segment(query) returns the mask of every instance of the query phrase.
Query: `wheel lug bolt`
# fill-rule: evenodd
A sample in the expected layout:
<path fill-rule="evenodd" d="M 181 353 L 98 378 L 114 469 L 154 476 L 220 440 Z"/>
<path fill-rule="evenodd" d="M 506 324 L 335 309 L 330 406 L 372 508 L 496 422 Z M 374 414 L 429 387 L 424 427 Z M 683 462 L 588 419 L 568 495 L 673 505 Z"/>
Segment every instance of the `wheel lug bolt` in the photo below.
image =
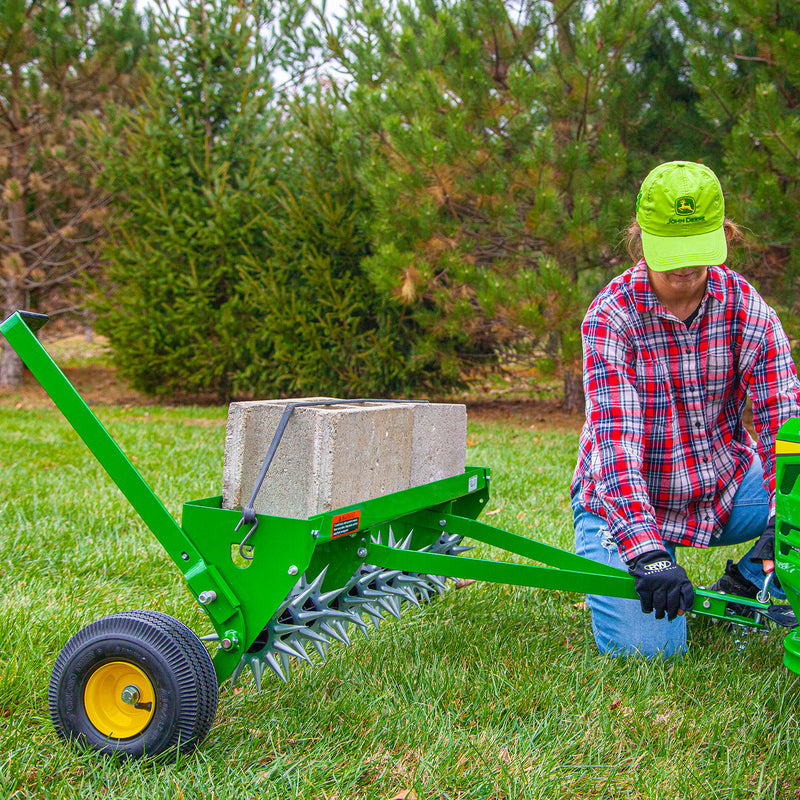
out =
<path fill-rule="evenodd" d="M 124 703 L 131 705 L 135 705 L 140 700 L 140 692 L 137 686 L 129 685 L 122 690 L 121 698 Z"/>

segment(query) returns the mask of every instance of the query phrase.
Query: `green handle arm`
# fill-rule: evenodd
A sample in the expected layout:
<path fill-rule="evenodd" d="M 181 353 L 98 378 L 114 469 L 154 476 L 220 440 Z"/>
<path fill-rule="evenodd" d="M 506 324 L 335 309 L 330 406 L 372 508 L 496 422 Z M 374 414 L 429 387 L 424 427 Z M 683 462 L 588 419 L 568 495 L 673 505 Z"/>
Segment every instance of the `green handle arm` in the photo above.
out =
<path fill-rule="evenodd" d="M 42 315 L 17 311 L 0 324 L 0 331 L 30 370 L 59 409 L 159 541 L 178 563 L 184 562 L 190 569 L 200 558 L 178 524 L 131 462 L 40 343 L 33 332 L 48 320 Z"/>

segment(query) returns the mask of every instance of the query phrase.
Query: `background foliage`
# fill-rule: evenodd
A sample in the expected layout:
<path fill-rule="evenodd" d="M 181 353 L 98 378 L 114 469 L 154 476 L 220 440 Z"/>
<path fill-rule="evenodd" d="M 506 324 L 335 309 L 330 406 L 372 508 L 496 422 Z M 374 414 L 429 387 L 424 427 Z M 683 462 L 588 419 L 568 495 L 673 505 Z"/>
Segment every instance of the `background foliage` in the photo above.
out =
<path fill-rule="evenodd" d="M 641 178 L 659 162 L 678 158 L 705 161 L 721 175 L 730 213 L 748 232 L 746 246 L 729 262 L 759 285 L 795 334 L 800 134 L 797 54 L 800 13 L 789 0 L 717 3 L 645 0 L 350 0 L 333 16 L 312 0 L 189 0 L 137 17 L 129 5 L 18 0 L 7 4 L 1 99 L 8 113 L 25 94 L 14 86 L 15 69 L 55 103 L 83 149 L 54 192 L 35 192 L 40 173 L 28 166 L 29 189 L 6 179 L 0 246 L 29 260 L 35 249 L 12 235 L 24 194 L 29 215 L 37 213 L 36 198 L 108 205 L 108 212 L 82 235 L 93 247 L 60 234 L 59 264 L 99 264 L 89 284 L 70 283 L 70 303 L 97 315 L 97 327 L 109 336 L 119 367 L 138 389 L 165 394 L 388 394 L 445 392 L 480 372 L 521 360 L 554 370 L 563 378 L 565 406 L 580 406 L 578 326 L 591 296 L 629 261 L 620 244 Z M 126 94 L 91 90 L 92 105 L 69 103 L 69 77 L 107 43 L 116 43 L 113 77 L 127 69 Z M 24 23 L 74 55 L 61 73 L 19 66 Z M 56 311 L 66 295 L 20 290 L 18 262 L 4 259 L 4 306 Z M 43 34 L 31 21 L 60 10 L 67 22 L 83 8 L 103 36 L 66 23 Z M 38 115 L 36 130 L 63 129 L 53 118 Z"/>
<path fill-rule="evenodd" d="M 52 313 L 72 312 L 79 316 L 86 310 L 75 280 L 83 272 L 97 268 L 97 244 L 104 234 L 113 200 L 96 186 L 95 179 L 102 166 L 87 156 L 86 117 L 102 121 L 104 102 L 123 106 L 129 101 L 141 59 L 147 56 L 147 38 L 132 2 L 85 0 L 26 2 L 22 0 L 4 0 L 0 5 L 0 247 L 0 301 L 4 318 L 18 308 L 42 309 Z M 3 339 L 0 366 L 0 385 L 16 385 L 22 378 L 22 363 Z"/>

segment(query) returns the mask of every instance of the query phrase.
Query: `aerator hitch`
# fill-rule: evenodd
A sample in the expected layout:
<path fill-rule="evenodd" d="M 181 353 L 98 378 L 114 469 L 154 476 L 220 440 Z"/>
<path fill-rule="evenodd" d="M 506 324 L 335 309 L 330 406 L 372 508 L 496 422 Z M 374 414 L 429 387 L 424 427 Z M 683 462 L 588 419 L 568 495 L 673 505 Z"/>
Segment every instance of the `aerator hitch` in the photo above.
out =
<path fill-rule="evenodd" d="M 477 521 L 488 500 L 492 474 L 486 467 L 466 467 L 465 473 L 302 519 L 251 513 L 244 528 L 242 512 L 223 508 L 220 496 L 185 502 L 179 525 L 39 342 L 34 333 L 48 318 L 18 311 L 0 324 L 1 331 L 179 568 L 188 587 L 209 618 L 215 632 L 201 640 L 177 620 L 153 610 L 116 613 L 90 624 L 72 637 L 56 660 L 49 688 L 51 716 L 60 737 L 85 743 L 99 751 L 133 758 L 194 747 L 207 735 L 216 711 L 219 684 L 250 666 L 259 689 L 267 671 L 287 681 L 293 663 L 324 656 L 332 640 L 348 643 L 353 632 L 367 633 L 388 615 L 399 617 L 404 602 L 417 606 L 444 591 L 448 577 L 636 599 L 632 578 L 626 572 Z M 726 595 L 698 588 L 693 613 L 745 626 L 764 627 L 770 622 L 792 628 L 800 599 L 800 419 L 785 424 L 777 443 L 778 478 L 777 572 L 792 608 L 736 597 L 736 604 L 754 609 L 751 617 L 733 614 Z M 536 564 L 461 557 L 467 539 L 525 558 Z M 800 637 L 793 629 L 785 638 L 784 664 L 800 675 Z"/>

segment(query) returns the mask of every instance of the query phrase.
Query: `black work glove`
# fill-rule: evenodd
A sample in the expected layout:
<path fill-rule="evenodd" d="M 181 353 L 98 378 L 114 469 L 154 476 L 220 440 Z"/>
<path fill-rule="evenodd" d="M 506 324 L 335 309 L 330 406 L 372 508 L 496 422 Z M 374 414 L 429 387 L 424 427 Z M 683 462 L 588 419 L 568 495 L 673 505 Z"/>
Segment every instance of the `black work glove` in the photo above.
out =
<path fill-rule="evenodd" d="M 694 601 L 694 589 L 684 569 L 674 561 L 666 551 L 652 551 L 636 557 L 628 566 L 628 570 L 635 580 L 635 589 L 640 598 L 641 608 L 644 613 L 649 613 L 655 610 L 655 619 L 663 619 L 666 613 L 668 620 L 673 621 L 680 611 L 691 611 Z"/>
<path fill-rule="evenodd" d="M 771 516 L 765 529 L 757 541 L 751 556 L 751 561 L 762 561 L 767 560 L 774 561 L 775 555 L 775 535 L 776 531 L 775 516 Z"/>

